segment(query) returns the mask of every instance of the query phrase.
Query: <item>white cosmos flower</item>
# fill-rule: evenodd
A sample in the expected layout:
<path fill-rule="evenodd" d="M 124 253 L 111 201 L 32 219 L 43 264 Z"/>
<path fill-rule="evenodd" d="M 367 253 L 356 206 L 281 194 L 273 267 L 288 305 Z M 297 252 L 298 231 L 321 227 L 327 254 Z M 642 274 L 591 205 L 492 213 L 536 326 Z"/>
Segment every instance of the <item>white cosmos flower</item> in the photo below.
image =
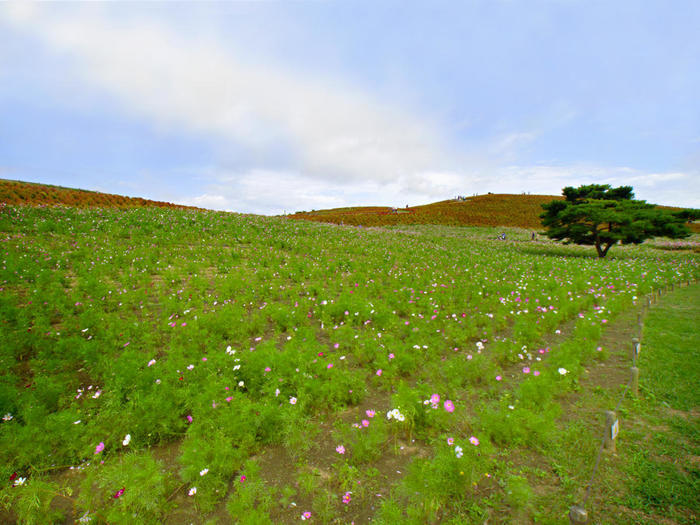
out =
<path fill-rule="evenodd" d="M 393 409 L 387 413 L 387 419 L 396 419 L 396 420 L 401 422 L 405 420 L 405 416 L 402 414 L 398 408 L 394 408 L 396 409 Z"/>
<path fill-rule="evenodd" d="M 131 440 L 131 438 L 130 434 L 126 434 L 126 435 L 122 442 L 123 446 L 128 446 Z"/>
<path fill-rule="evenodd" d="M 209 470 L 210 469 L 206 468 L 202 470 L 201 470 L 199 474 L 201 475 L 199 476 L 203 476 L 207 474 Z"/>
<path fill-rule="evenodd" d="M 559 374 L 564 375 L 566 375 L 568 372 L 565 368 L 561 367 L 558 370 Z"/>

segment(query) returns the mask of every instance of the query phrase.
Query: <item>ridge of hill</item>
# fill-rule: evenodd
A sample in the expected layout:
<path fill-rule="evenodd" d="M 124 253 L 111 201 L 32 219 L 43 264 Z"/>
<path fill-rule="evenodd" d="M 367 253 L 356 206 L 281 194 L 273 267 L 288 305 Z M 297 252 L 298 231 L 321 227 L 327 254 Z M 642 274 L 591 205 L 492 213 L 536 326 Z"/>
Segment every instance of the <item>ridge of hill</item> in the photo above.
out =
<path fill-rule="evenodd" d="M 490 194 L 446 200 L 424 205 L 400 208 L 374 206 L 337 208 L 325 210 L 302 211 L 286 216 L 291 219 L 361 226 L 381 226 L 419 224 L 434 224 L 452 226 L 469 226 L 512 227 L 528 229 L 542 229 L 539 215 L 543 212 L 542 205 L 555 200 L 563 200 L 563 196 L 518 194 Z M 695 222 L 689 225 L 691 232 L 700 233 L 700 223 Z M 684 208 L 664 206 L 660 208 L 678 212 Z"/>
<path fill-rule="evenodd" d="M 15 205 L 49 206 L 62 205 L 81 207 L 113 207 L 122 208 L 155 207 L 178 209 L 199 209 L 194 207 L 135 197 L 131 197 L 88 190 L 76 189 L 38 183 L 0 179 L 0 203 Z"/>

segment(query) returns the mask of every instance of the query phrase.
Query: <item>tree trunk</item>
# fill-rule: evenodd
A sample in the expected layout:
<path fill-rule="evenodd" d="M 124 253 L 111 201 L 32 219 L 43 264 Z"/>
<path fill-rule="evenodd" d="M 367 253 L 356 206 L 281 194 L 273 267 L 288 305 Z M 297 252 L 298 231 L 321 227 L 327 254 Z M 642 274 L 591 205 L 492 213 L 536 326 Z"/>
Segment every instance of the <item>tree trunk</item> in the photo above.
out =
<path fill-rule="evenodd" d="M 600 242 L 596 238 L 596 243 L 595 245 L 599 258 L 604 258 L 610 248 L 614 243 L 611 241 L 606 244 L 605 247 L 602 247 Z"/>

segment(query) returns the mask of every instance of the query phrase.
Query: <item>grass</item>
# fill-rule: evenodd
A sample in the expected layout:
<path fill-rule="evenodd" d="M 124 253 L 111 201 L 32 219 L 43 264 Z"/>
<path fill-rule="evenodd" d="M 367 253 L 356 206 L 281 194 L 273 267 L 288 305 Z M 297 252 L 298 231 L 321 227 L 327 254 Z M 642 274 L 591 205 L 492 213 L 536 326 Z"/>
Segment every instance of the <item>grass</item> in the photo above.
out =
<path fill-rule="evenodd" d="M 700 377 L 700 344 L 698 336 L 698 319 L 700 319 L 700 295 L 697 287 L 679 290 L 670 297 L 662 296 L 659 306 L 651 310 L 645 321 L 643 337 L 644 343 L 639 365 L 644 368 L 641 384 L 646 395 L 660 403 L 664 403 L 674 410 L 687 411 L 700 407 L 700 393 L 691 379 Z"/>
<path fill-rule="evenodd" d="M 626 396 L 617 414 L 621 427 L 616 454 L 604 452 L 599 469 L 595 474 L 586 506 L 591 522 L 607 524 L 696 524 L 700 511 L 697 496 L 700 486 L 700 472 L 697 461 L 700 450 L 700 426 L 698 422 L 698 392 L 691 387 L 697 383 L 698 371 L 695 365 L 700 345 L 696 324 L 700 308 L 700 286 L 695 284 L 664 295 L 645 315 L 641 357 L 638 363 L 640 370 L 640 396 Z M 526 499 L 534 509 L 530 516 L 536 523 L 567 523 L 566 515 L 570 506 L 583 502 L 587 482 L 591 477 L 603 430 L 603 411 L 615 408 L 628 380 L 627 370 L 631 363 L 631 338 L 639 335 L 636 320 L 637 309 L 631 309 L 617 319 L 602 335 L 598 343 L 602 345 L 601 360 L 589 367 L 577 391 L 564 396 L 561 400 L 564 416 L 556 422 L 546 444 L 536 449 L 504 448 L 502 452 L 511 472 L 520 473 L 534 489 L 534 495 Z"/>
<path fill-rule="evenodd" d="M 623 503 L 646 514 L 660 515 L 679 523 L 696 523 L 700 515 L 700 466 L 697 460 L 700 455 L 700 394 L 697 389 L 697 379 L 700 375 L 700 338 L 697 328 L 697 321 L 700 317 L 700 287 L 696 285 L 662 297 L 657 308 L 652 309 L 645 322 L 644 331 L 644 349 L 639 364 L 643 374 L 640 380 L 643 396 L 640 408 L 644 426 L 658 430 L 650 435 L 646 433 L 641 441 L 631 445 L 627 468 L 631 480 Z"/>
<path fill-rule="evenodd" d="M 455 523 L 561 522 L 588 477 L 599 431 L 597 417 L 618 396 L 630 337 L 620 336 L 620 348 L 605 340 L 656 289 L 700 277 L 697 255 L 623 246 L 602 262 L 590 249 L 517 238 L 524 232 L 508 229 L 508 241 L 496 241 L 496 229 L 413 226 L 410 230 L 353 228 L 198 210 L 5 207 L 0 210 L 0 414 L 1 522 L 41 523 L 90 517 L 96 523 L 157 522 L 229 523 L 244 512 L 251 522 L 296 523 L 306 511 L 314 522 Z M 609 493 L 600 492 L 592 502 L 612 516 Z M 606 458 L 603 473 L 626 466 L 621 459 Z M 615 478 L 600 478 L 622 495 Z M 625 441 L 635 427 L 623 426 Z"/>

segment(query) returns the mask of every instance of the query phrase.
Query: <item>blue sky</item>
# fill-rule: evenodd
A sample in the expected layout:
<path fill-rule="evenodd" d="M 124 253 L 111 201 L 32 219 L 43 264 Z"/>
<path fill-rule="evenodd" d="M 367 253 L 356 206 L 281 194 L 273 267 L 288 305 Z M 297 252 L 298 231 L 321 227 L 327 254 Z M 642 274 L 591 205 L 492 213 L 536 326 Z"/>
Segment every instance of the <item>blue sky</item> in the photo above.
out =
<path fill-rule="evenodd" d="M 352 205 L 406 205 L 486 192 L 560 194 L 562 186 L 595 183 L 634 186 L 636 197 L 660 204 L 700 207 L 700 1 L 539 1 L 492 0 L 480 2 L 335 2 L 21 3 L 0 3 L 0 177 L 76 187 L 235 211 L 269 214 Z"/>

